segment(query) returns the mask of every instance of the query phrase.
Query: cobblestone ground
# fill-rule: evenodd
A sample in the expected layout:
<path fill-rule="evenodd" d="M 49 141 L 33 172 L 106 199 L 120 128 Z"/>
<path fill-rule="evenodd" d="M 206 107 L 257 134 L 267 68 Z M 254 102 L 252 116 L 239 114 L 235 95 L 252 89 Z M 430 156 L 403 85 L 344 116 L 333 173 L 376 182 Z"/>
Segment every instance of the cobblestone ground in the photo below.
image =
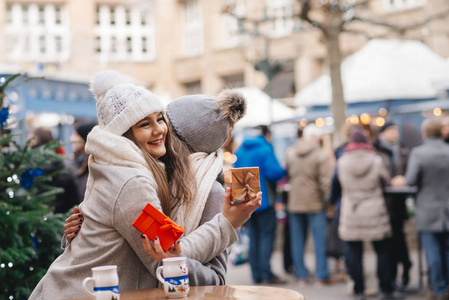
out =
<path fill-rule="evenodd" d="M 349 283 L 343 280 L 334 284 L 325 286 L 315 284 L 311 279 L 309 284 L 298 285 L 293 275 L 288 274 L 283 270 L 282 255 L 280 248 L 279 238 L 277 238 L 276 249 L 273 254 L 271 263 L 274 273 L 288 282 L 285 284 L 271 286 L 286 288 L 298 291 L 308 300 L 344 300 L 351 299 Z M 377 293 L 376 258 L 370 247 L 365 247 L 366 249 L 364 256 L 365 283 L 368 291 L 373 293 L 366 299 L 379 299 Z M 254 285 L 251 279 L 251 273 L 249 264 L 247 263 L 242 265 L 236 266 L 229 264 L 228 268 L 227 285 Z M 411 240 L 410 254 L 413 264 L 410 275 L 410 288 L 415 290 L 419 288 L 420 284 L 420 278 L 418 265 L 418 250 Z M 424 300 L 428 291 L 426 282 L 427 278 L 423 275 L 422 279 L 422 289 L 413 293 L 406 293 L 406 299 L 411 300 Z M 306 264 L 311 272 L 314 270 L 314 265 L 315 261 L 312 247 L 309 246 L 306 257 Z M 413 235 L 417 236 L 408 225 L 406 232 L 411 235 L 413 241 Z M 422 260 L 424 264 L 424 257 L 422 254 Z M 308 245 L 312 244 L 309 240 Z M 332 263 L 330 260 L 330 267 Z"/>

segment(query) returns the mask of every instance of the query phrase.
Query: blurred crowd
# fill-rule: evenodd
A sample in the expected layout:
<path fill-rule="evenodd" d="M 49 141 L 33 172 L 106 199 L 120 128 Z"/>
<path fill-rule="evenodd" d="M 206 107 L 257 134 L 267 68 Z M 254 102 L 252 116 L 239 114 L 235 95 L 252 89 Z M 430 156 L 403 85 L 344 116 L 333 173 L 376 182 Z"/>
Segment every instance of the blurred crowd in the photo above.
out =
<path fill-rule="evenodd" d="M 351 298 L 358 300 L 365 299 L 367 292 L 365 288 L 363 261 L 364 244 L 370 242 L 377 256 L 377 273 L 380 299 L 405 299 L 412 265 L 403 225 L 410 216 L 406 199 L 414 199 L 415 227 L 426 258 L 428 281 L 428 299 L 449 299 L 449 184 L 449 116 L 425 119 L 421 125 L 422 144 L 411 149 L 405 148 L 398 125 L 391 119 L 381 127 L 374 128 L 367 125 L 346 125 L 343 131 L 344 143 L 330 151 L 325 142 L 326 137 L 321 128 L 313 124 L 298 130 L 296 143 L 286 150 L 286 166 L 281 166 L 274 154 L 269 127 L 260 126 L 260 136 L 245 139 L 236 152 L 237 160 L 234 167 L 259 166 L 263 206 L 254 212 L 248 223 L 250 241 L 249 256 L 253 281 L 257 283 L 281 283 L 286 281 L 272 273 L 270 262 L 276 230 L 276 207 L 287 211 L 283 245 L 285 270 L 295 276 L 298 284 L 306 284 L 312 281 L 320 285 L 333 284 L 342 277 L 335 276 L 335 270 L 346 272 L 351 284 Z M 313 243 L 316 270 L 310 273 L 305 263 L 306 240 L 310 230 Z M 333 257 L 335 264 L 331 271 L 328 265 Z"/>
<path fill-rule="evenodd" d="M 51 174 L 52 180 L 48 183 L 52 186 L 61 189 L 61 193 L 57 194 L 55 199 L 48 204 L 53 208 L 53 213 L 66 213 L 75 206 L 82 202 L 84 195 L 89 171 L 88 166 L 88 155 L 85 151 L 85 146 L 88 134 L 96 124 L 89 122 L 81 122 L 75 126 L 74 130 L 71 137 L 71 141 L 74 150 L 72 159 L 67 160 L 65 150 L 63 145 L 56 149 L 56 154 L 62 156 L 62 159 L 55 159 L 42 169 L 47 174 Z M 55 141 L 52 129 L 53 128 L 42 126 L 34 129 L 30 135 L 30 147 L 44 147 L 48 143 Z"/>

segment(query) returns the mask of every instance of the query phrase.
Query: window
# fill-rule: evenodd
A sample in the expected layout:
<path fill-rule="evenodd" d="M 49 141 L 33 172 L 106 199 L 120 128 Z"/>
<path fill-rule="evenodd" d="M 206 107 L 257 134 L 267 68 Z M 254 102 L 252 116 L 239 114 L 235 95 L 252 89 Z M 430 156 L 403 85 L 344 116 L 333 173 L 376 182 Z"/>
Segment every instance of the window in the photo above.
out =
<path fill-rule="evenodd" d="M 236 88 L 243 87 L 245 86 L 244 81 L 244 74 L 239 74 L 235 75 L 229 76 L 223 78 L 225 83 L 225 88 Z"/>
<path fill-rule="evenodd" d="M 60 6 L 56 6 L 55 9 L 55 23 L 57 24 L 61 24 L 61 8 Z"/>
<path fill-rule="evenodd" d="M 39 24 L 44 24 L 45 22 L 45 11 L 44 6 L 39 6 Z"/>
<path fill-rule="evenodd" d="M 13 19 L 12 16 L 13 12 L 12 11 L 12 4 L 7 4 L 6 22 L 7 24 L 11 24 Z"/>
<path fill-rule="evenodd" d="M 28 5 L 23 5 L 22 8 L 23 6 L 22 19 L 22 23 L 24 24 L 28 24 L 29 15 L 28 12 Z"/>
<path fill-rule="evenodd" d="M 239 41 L 238 37 L 239 33 L 239 22 L 237 17 L 226 14 L 222 14 L 221 17 L 222 34 L 221 35 L 221 43 L 222 47 L 229 48 L 237 46 Z M 245 6 L 243 0 L 225 0 L 224 6 L 228 6 L 233 8 L 233 13 L 237 16 L 244 17 L 246 12 Z"/>
<path fill-rule="evenodd" d="M 56 51 L 59 55 L 61 53 L 63 48 L 62 45 L 62 37 L 60 36 L 55 36 L 55 43 L 56 47 Z"/>
<path fill-rule="evenodd" d="M 101 47 L 97 50 L 98 58 L 103 61 L 150 61 L 155 59 L 155 38 L 154 17 L 150 8 L 144 11 L 139 7 L 135 6 L 113 5 L 102 4 L 97 6 L 97 25 L 94 30 L 97 40 L 101 42 Z"/>
<path fill-rule="evenodd" d="M 147 15 L 144 13 L 142 13 L 141 16 L 141 25 L 143 26 L 147 25 Z"/>
<path fill-rule="evenodd" d="M 127 51 L 128 53 L 132 53 L 132 38 L 128 36 L 126 39 L 127 40 L 126 45 Z"/>
<path fill-rule="evenodd" d="M 131 13 L 130 9 L 125 9 L 125 15 L 126 21 L 126 25 L 130 25 L 131 23 Z"/>
<path fill-rule="evenodd" d="M 59 5 L 28 2 L 26 3 L 14 2 L 6 2 L 6 22 L 3 28 L 3 33 L 8 43 L 5 47 L 7 51 L 7 59 L 14 61 L 37 62 L 43 63 L 64 61 L 69 58 L 70 51 L 69 47 L 70 33 L 68 26 L 68 14 L 64 5 Z"/>
<path fill-rule="evenodd" d="M 267 15 L 271 20 L 272 18 L 270 32 L 273 36 L 284 36 L 290 34 L 293 29 L 294 25 L 293 14 L 293 0 L 267 0 Z"/>
<path fill-rule="evenodd" d="M 39 37 L 39 51 L 41 54 L 45 54 L 46 50 L 46 39 L 44 35 L 43 35 Z"/>
<path fill-rule="evenodd" d="M 117 54 L 117 40 L 116 36 L 111 36 L 111 53 L 115 54 L 116 52 Z"/>
<path fill-rule="evenodd" d="M 390 11 L 397 11 L 410 9 L 418 7 L 423 6 L 425 5 L 427 0 L 383 0 L 383 4 L 385 11 L 389 12 Z"/>
<path fill-rule="evenodd" d="M 182 9 L 183 43 L 183 51 L 184 55 L 189 56 L 193 56 L 202 54 L 204 46 L 203 43 L 203 25 L 200 5 L 199 5 L 198 1 L 186 1 L 183 5 Z"/>
<path fill-rule="evenodd" d="M 146 37 L 142 37 L 142 51 L 143 53 L 147 53 L 148 49 L 147 43 L 147 39 Z"/>
<path fill-rule="evenodd" d="M 102 37 L 98 36 L 96 38 L 96 53 L 101 53 L 101 38 Z"/>
<path fill-rule="evenodd" d="M 201 86 L 201 81 L 195 81 L 197 82 L 193 82 L 185 84 L 186 94 L 189 95 L 197 94 L 201 94 L 202 91 Z"/>
<path fill-rule="evenodd" d="M 115 11 L 114 7 L 110 7 L 110 23 L 111 25 L 115 25 Z"/>
<path fill-rule="evenodd" d="M 100 23 L 100 8 L 101 7 L 97 6 L 96 11 L 96 24 L 99 25 Z"/>

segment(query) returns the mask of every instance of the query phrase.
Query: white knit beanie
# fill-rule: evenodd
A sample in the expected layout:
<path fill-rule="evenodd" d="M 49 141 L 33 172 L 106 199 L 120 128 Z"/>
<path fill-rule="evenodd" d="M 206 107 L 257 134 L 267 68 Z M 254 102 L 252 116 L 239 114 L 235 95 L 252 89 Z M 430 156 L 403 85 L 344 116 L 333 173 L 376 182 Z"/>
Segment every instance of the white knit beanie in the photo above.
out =
<path fill-rule="evenodd" d="M 99 127 L 116 135 L 122 135 L 131 127 L 146 117 L 156 112 L 160 112 L 164 111 L 164 107 L 160 100 L 153 94 L 144 88 L 136 85 L 132 83 L 126 78 L 116 71 L 112 70 L 106 70 L 96 74 L 90 85 L 90 89 L 97 101 L 97 115 Z"/>

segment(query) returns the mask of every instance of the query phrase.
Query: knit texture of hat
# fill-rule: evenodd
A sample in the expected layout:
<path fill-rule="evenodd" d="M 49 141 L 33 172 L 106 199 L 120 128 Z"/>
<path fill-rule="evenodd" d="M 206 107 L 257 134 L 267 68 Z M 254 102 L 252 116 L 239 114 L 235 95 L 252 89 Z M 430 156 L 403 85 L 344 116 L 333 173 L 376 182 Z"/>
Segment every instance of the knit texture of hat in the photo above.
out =
<path fill-rule="evenodd" d="M 167 116 L 177 136 L 186 143 L 193 152 L 202 152 L 211 153 L 221 148 L 228 138 L 230 128 L 236 122 L 242 118 L 246 111 L 246 100 L 241 93 L 233 90 L 228 89 L 222 91 L 216 98 L 208 95 L 189 95 L 178 98 L 168 104 L 166 111 Z"/>
<path fill-rule="evenodd" d="M 153 94 L 144 88 L 129 82 L 126 78 L 116 71 L 110 70 L 106 70 L 96 74 L 90 85 L 90 89 L 96 99 L 97 115 L 99 126 L 105 130 L 118 135 L 122 135 L 131 127 L 152 113 L 164 111 L 164 107 L 160 100 Z"/>

